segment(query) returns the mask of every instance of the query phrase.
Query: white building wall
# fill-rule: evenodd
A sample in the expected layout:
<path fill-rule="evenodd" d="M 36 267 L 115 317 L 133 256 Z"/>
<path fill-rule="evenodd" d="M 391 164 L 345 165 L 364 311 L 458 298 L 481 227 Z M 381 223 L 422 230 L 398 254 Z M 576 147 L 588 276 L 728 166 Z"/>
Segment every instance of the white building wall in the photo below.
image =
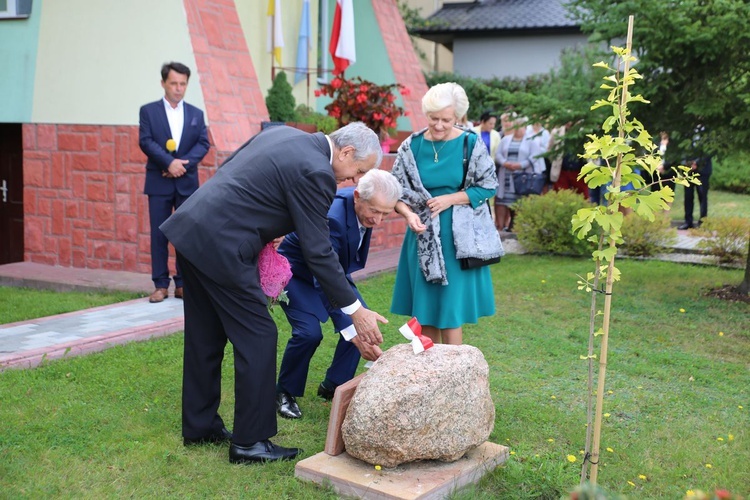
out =
<path fill-rule="evenodd" d="M 555 66 L 559 66 L 560 53 L 563 48 L 586 44 L 587 37 L 582 34 L 572 34 L 568 35 L 538 35 L 531 37 L 529 35 L 498 38 L 473 38 L 465 39 L 457 38 L 454 42 L 454 71 L 461 75 L 479 78 L 525 77 L 533 74 L 546 73 Z"/>
<path fill-rule="evenodd" d="M 187 23 L 187 16 L 182 0 L 100 0 L 52 0 L 33 5 L 41 10 L 32 117 L 34 123 L 61 123 L 112 125 L 138 125 L 140 106 L 163 96 L 160 69 L 165 62 L 176 61 L 186 64 L 192 71 L 185 100 L 205 110 L 204 102 Z"/>

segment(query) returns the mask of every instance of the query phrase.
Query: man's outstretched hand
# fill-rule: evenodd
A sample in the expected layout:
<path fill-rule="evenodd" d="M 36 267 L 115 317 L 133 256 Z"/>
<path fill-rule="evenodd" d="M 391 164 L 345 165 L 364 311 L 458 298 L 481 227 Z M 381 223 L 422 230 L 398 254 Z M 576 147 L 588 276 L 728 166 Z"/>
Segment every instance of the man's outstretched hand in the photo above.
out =
<path fill-rule="evenodd" d="M 357 348 L 359 350 L 361 357 L 368 361 L 375 361 L 382 355 L 382 351 L 378 345 L 372 345 L 364 342 L 360 340 L 359 336 L 355 336 L 351 341 Z"/>
<path fill-rule="evenodd" d="M 383 338 L 377 323 L 387 324 L 388 320 L 376 312 L 368 309 L 363 306 L 353 313 L 351 317 L 358 336 L 361 341 L 368 344 L 377 346 L 383 342 Z"/>

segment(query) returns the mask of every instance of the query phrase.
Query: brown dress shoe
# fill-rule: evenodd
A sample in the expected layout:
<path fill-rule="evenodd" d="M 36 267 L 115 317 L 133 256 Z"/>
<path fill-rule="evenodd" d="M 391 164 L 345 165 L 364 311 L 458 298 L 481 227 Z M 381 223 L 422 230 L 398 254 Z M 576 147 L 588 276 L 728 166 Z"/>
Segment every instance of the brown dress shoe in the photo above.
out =
<path fill-rule="evenodd" d="M 179 299 L 183 299 L 183 287 L 176 287 L 174 291 L 174 297 Z"/>
<path fill-rule="evenodd" d="M 154 292 L 150 295 L 149 300 L 150 303 L 157 303 L 161 302 L 168 297 L 168 290 L 165 288 L 156 288 Z"/>

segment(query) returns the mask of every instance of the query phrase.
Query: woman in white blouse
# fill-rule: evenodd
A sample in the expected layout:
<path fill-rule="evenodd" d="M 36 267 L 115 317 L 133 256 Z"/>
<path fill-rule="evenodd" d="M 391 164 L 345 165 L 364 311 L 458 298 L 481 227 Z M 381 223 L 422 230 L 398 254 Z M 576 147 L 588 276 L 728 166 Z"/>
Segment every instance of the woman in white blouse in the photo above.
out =
<path fill-rule="evenodd" d="M 513 132 L 502 137 L 495 158 L 498 169 L 498 187 L 495 200 L 496 218 L 496 226 L 498 230 L 512 231 L 513 217 L 512 205 L 519 197 L 515 191 L 511 172 L 522 171 L 537 173 L 543 173 L 546 169 L 544 161 L 540 156 L 544 151 L 534 139 L 533 133 L 527 133 L 526 118 L 518 117 L 513 124 Z M 505 225 L 509 217 L 511 222 Z"/>

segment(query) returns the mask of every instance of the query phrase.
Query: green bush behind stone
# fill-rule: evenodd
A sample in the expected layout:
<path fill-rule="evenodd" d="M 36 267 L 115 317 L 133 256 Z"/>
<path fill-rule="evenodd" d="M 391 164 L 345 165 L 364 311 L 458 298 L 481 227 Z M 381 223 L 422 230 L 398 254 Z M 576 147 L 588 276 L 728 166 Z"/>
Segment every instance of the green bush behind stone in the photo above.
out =
<path fill-rule="evenodd" d="M 528 251 L 534 253 L 551 253 L 565 255 L 583 255 L 590 254 L 596 246 L 592 243 L 578 238 L 572 233 L 571 218 L 580 209 L 590 207 L 590 203 L 581 195 L 571 190 L 552 191 L 540 196 L 533 195 L 522 198 L 515 203 L 516 216 L 514 227 L 520 244 Z"/>

